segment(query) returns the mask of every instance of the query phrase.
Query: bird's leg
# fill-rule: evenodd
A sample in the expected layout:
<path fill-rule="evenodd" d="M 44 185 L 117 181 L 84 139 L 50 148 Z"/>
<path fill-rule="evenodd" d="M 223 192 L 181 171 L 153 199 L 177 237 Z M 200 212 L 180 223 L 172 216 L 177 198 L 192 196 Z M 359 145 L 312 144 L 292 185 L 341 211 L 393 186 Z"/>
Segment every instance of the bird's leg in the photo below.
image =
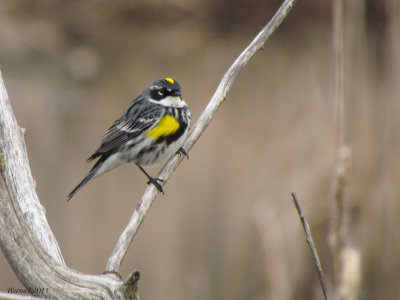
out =
<path fill-rule="evenodd" d="M 146 175 L 149 180 L 147 183 L 148 184 L 152 184 L 156 187 L 158 191 L 164 194 L 163 188 L 162 187 L 159 183 L 158 181 L 163 182 L 165 181 L 163 179 L 155 178 L 151 177 L 142 167 L 138 165 L 139 169 Z"/>

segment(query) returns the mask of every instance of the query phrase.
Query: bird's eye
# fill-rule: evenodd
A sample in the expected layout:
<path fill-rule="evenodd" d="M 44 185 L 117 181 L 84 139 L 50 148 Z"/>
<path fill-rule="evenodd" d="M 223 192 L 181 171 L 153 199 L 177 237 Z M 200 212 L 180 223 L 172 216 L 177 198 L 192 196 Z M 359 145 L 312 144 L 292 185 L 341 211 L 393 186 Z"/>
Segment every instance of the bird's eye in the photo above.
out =
<path fill-rule="evenodd" d="M 150 92 L 150 96 L 151 96 L 153 100 L 159 101 L 166 97 L 167 94 L 167 90 L 164 88 L 160 87 L 156 89 L 152 89 Z"/>

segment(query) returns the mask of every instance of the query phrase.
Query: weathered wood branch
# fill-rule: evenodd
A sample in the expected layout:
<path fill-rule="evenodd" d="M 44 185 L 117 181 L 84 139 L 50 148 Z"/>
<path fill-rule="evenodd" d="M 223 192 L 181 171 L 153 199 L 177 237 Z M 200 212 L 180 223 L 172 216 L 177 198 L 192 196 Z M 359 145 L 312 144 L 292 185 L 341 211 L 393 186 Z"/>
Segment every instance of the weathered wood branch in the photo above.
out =
<path fill-rule="evenodd" d="M 214 117 L 218 109 L 226 98 L 226 95 L 239 73 L 258 50 L 262 49 L 267 40 L 285 18 L 294 4 L 296 0 L 286 0 L 268 23 L 239 56 L 224 75 L 218 87 L 210 101 L 191 131 L 182 147 L 188 152 L 193 147 Z M 118 272 L 120 266 L 143 220 L 155 199 L 158 193 L 157 189 L 151 184 L 147 188 L 129 222 L 120 237 L 107 264 L 105 272 Z M 165 183 L 181 163 L 183 157 L 177 154 L 166 163 L 160 171 L 157 177 L 165 180 Z"/>
<path fill-rule="evenodd" d="M 137 272 L 133 272 L 124 283 L 113 275 L 87 275 L 71 269 L 66 266 L 56 241 L 45 217 L 45 211 L 39 202 L 35 192 L 35 184 L 29 167 L 24 140 L 23 130 L 19 127 L 14 116 L 3 81 L 0 71 L 0 152 L 1 156 L 0 177 L 0 246 L 14 271 L 27 290 L 37 296 L 61 299 L 133 299 L 137 292 L 132 293 L 132 289 L 136 292 Z"/>
<path fill-rule="evenodd" d="M 5 300 L 38 300 L 47 299 L 45 298 L 44 298 L 36 296 L 21 295 L 17 294 L 0 292 L 0 299 Z"/>
<path fill-rule="evenodd" d="M 11 224 L 4 224 L 11 216 L 7 211 L 14 212 L 18 222 L 21 226 L 28 227 L 31 232 L 40 242 L 44 250 L 55 260 L 64 266 L 65 264 L 57 243 L 48 225 L 45 215 L 45 210 L 38 200 L 35 190 L 35 183 L 32 177 L 28 161 L 24 140 L 24 130 L 18 126 L 11 108 L 6 90 L 0 72 L 0 138 L 1 166 L 1 197 L 0 224 L 9 225 Z M 9 237 L 15 237 L 29 229 L 21 227 L 22 231 L 11 232 L 16 228 L 10 225 L 7 232 L 1 231 L 2 236 L 9 233 L 14 233 Z M 17 249 L 9 248 L 3 248 L 4 238 L 0 241 L 3 251 L 14 251 Z M 6 202 L 6 198 L 13 199 L 18 199 L 18 202 Z"/>

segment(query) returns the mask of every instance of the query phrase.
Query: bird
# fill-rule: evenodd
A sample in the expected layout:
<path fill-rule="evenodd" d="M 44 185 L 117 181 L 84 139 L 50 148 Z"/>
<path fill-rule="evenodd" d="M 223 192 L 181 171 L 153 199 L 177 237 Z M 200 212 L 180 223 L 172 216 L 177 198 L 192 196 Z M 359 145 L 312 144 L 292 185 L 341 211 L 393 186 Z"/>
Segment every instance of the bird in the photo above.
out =
<path fill-rule="evenodd" d="M 159 164 L 167 160 L 177 152 L 189 157 L 182 146 L 190 127 L 191 117 L 191 110 L 182 97 L 180 84 L 174 79 L 168 77 L 153 82 L 129 104 L 119 119 L 116 120 L 103 136 L 100 147 L 89 157 L 87 161 L 98 159 L 89 172 L 68 196 L 68 202 L 89 181 L 125 163 L 134 163 L 148 178 L 147 184 L 153 184 L 159 192 L 164 193 L 163 189 L 159 182 L 163 182 L 162 179 L 151 177 L 143 168 Z"/>

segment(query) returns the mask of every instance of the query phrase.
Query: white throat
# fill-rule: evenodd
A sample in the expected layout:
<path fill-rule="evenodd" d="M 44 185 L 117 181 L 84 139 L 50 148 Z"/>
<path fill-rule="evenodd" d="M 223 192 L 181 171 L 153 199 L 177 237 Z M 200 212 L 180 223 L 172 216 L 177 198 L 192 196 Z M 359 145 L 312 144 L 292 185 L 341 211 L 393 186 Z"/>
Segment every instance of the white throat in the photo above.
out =
<path fill-rule="evenodd" d="M 182 107 L 186 105 L 185 101 L 180 98 L 182 97 L 176 96 L 167 96 L 167 97 L 157 102 L 157 103 L 168 107 Z M 155 102 L 157 101 L 152 100 L 151 101 Z"/>

